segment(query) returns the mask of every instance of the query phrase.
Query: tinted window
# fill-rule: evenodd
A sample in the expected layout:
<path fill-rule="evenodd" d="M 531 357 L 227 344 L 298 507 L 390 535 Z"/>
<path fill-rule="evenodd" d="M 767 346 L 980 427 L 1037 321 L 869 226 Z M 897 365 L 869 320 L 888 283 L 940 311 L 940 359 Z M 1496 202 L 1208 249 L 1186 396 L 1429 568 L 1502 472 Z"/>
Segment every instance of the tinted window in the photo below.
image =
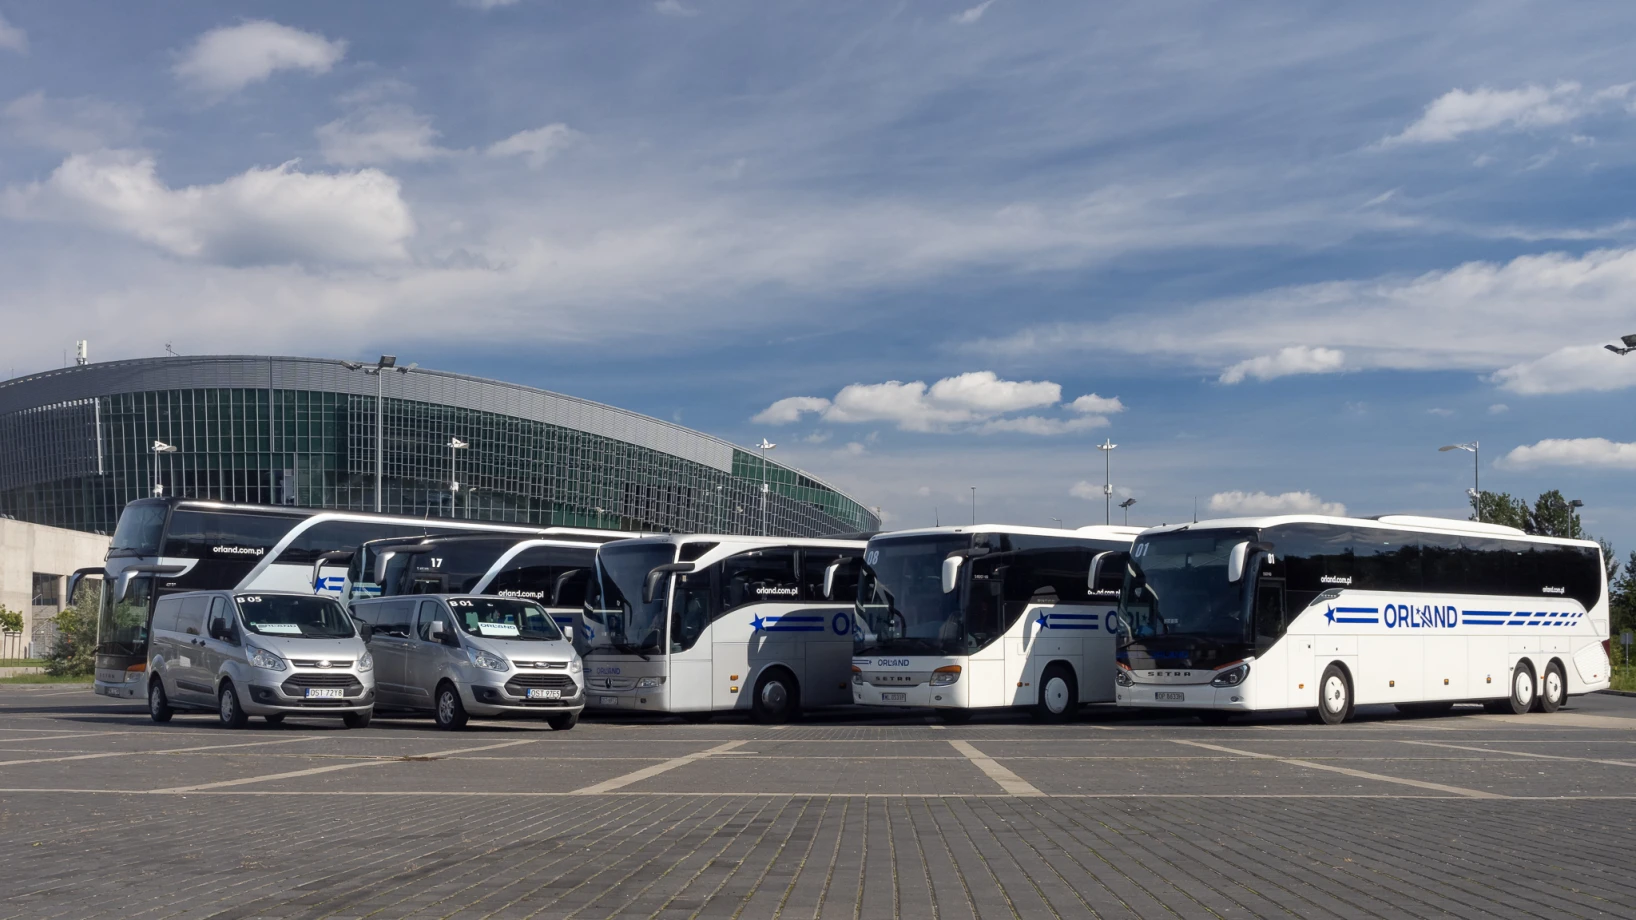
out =
<path fill-rule="evenodd" d="M 173 598 L 162 598 L 156 603 L 153 619 L 153 629 L 175 631 L 181 606 L 181 600 Z"/>
<path fill-rule="evenodd" d="M 509 640 L 544 641 L 562 639 L 562 633 L 546 611 L 540 605 L 524 600 L 486 596 L 448 598 L 447 602 L 460 628 L 469 634 Z"/>
<path fill-rule="evenodd" d="M 497 573 L 484 590 L 485 594 L 528 599 L 553 608 L 579 608 L 584 604 L 595 556 L 595 549 L 544 546 L 525 549 L 505 564 L 505 568 Z"/>
<path fill-rule="evenodd" d="M 426 641 L 431 641 L 429 634 L 430 624 L 435 620 L 441 620 L 444 624 L 444 632 L 452 634 L 452 623 L 437 601 L 429 600 L 419 601 L 419 610 L 416 622 L 416 630 L 419 638 Z"/>
<path fill-rule="evenodd" d="M 120 516 L 110 543 L 109 556 L 137 555 L 147 556 L 158 555 L 168 507 L 164 502 L 133 502 L 125 507 Z"/>
<path fill-rule="evenodd" d="M 670 638 L 672 653 L 685 651 L 695 645 L 706 626 L 723 612 L 715 602 L 713 583 L 717 573 L 715 566 L 704 571 L 676 575 L 671 611 Z"/>
<path fill-rule="evenodd" d="M 1513 594 L 1516 580 L 1513 576 L 1512 560 L 1501 540 L 1468 536 L 1462 536 L 1461 541 L 1467 561 L 1468 592 L 1479 594 Z"/>
<path fill-rule="evenodd" d="M 244 625 L 253 632 L 269 636 L 321 638 L 347 638 L 356 635 L 351 620 L 339 603 L 331 598 L 309 595 L 241 594 L 235 598 Z"/>
<path fill-rule="evenodd" d="M 204 631 L 204 620 L 209 600 L 208 596 L 190 596 L 182 599 L 176 629 L 188 635 L 202 635 Z"/>
<path fill-rule="evenodd" d="M 227 613 L 226 602 L 222 596 L 217 596 L 210 599 L 209 614 L 207 624 L 207 635 L 219 632 L 221 628 L 231 629 L 231 620 Z"/>
<path fill-rule="evenodd" d="M 802 576 L 804 596 L 807 600 L 822 601 L 829 600 L 840 603 L 848 603 L 856 596 L 858 579 L 861 571 L 861 551 L 853 551 L 818 548 L 806 548 L 803 552 Z M 829 566 L 842 558 L 849 560 L 837 568 L 832 586 L 832 593 L 826 598 L 824 591 L 825 574 Z"/>
<path fill-rule="evenodd" d="M 363 604 L 358 607 L 359 617 L 371 625 L 374 633 L 405 638 L 409 636 L 413 611 L 413 601 L 391 601 L 372 604 Z"/>
<path fill-rule="evenodd" d="M 752 603 L 791 603 L 801 599 L 801 589 L 795 566 L 795 551 L 792 547 L 749 551 L 721 562 L 722 613 Z"/>
<path fill-rule="evenodd" d="M 301 519 L 292 517 L 192 510 L 178 510 L 171 515 L 164 546 L 164 555 L 173 557 L 207 559 L 227 558 L 252 562 L 257 561 L 276 545 Z"/>
<path fill-rule="evenodd" d="M 1420 534 L 1418 538 L 1421 550 L 1424 591 L 1450 593 L 1470 593 L 1473 585 L 1471 554 L 1459 536 L 1442 534 Z"/>
<path fill-rule="evenodd" d="M 1262 533 L 1262 540 L 1274 546 L 1275 566 L 1286 578 L 1287 606 L 1290 611 L 1304 610 L 1323 590 L 1350 588 L 1356 575 L 1352 528 L 1342 526 L 1311 524 L 1296 524 L 1269 528 Z"/>
<path fill-rule="evenodd" d="M 1360 527 L 1353 530 L 1355 561 L 1355 579 L 1352 587 L 1370 590 L 1393 591 L 1416 591 L 1421 589 L 1421 558 L 1418 535 Z"/>
<path fill-rule="evenodd" d="M 967 632 L 981 644 L 1007 631 L 1031 604 L 1082 604 L 1091 600 L 1087 581 L 1094 550 L 1087 546 L 1063 546 L 1059 544 L 1047 548 L 1016 551 L 974 558 L 972 562 L 971 592 L 967 614 Z"/>
<path fill-rule="evenodd" d="M 365 542 L 388 537 L 421 535 L 426 528 L 419 526 L 396 525 L 370 521 L 346 521 L 324 520 L 302 527 L 276 560 L 283 563 L 312 564 L 322 553 L 355 549 Z"/>

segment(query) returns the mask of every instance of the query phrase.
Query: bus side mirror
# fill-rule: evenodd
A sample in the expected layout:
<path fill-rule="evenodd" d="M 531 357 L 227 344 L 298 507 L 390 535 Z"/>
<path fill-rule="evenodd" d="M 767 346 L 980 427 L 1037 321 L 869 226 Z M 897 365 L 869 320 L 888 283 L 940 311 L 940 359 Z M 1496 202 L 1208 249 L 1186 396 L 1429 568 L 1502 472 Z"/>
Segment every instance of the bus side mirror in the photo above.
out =
<path fill-rule="evenodd" d="M 943 560 L 941 574 L 941 591 L 946 594 L 954 592 L 958 586 L 960 569 L 964 558 L 958 555 L 951 555 Z"/>
<path fill-rule="evenodd" d="M 1269 563 L 1277 561 L 1272 546 L 1266 543 L 1245 541 L 1234 545 L 1229 554 L 1227 566 L 1228 582 L 1233 583 L 1241 581 L 1252 553 L 1261 553 L 1266 555 Z"/>
<path fill-rule="evenodd" d="M 823 594 L 826 599 L 834 599 L 834 581 L 837 573 L 842 567 L 855 561 L 854 557 L 843 557 L 838 558 L 825 569 L 823 584 Z"/>
<path fill-rule="evenodd" d="M 1093 557 L 1088 571 L 1087 588 L 1090 593 L 1097 593 L 1097 590 L 1105 560 L 1114 553 L 1105 551 L 1097 554 Z"/>
<path fill-rule="evenodd" d="M 658 593 L 659 587 L 668 576 L 674 573 L 685 573 L 692 572 L 695 567 L 693 563 L 673 563 L 654 567 L 647 575 L 644 581 L 642 598 L 644 604 L 652 604 Z"/>

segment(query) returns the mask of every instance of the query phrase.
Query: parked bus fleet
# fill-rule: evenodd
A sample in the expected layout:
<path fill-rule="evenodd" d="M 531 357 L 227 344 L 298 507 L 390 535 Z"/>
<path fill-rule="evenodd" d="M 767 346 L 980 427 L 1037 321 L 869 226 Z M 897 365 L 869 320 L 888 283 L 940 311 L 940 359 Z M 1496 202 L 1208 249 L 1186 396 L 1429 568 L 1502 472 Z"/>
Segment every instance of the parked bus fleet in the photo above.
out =
<path fill-rule="evenodd" d="M 735 710 L 766 722 L 790 721 L 806 709 L 849 706 L 927 709 L 953 723 L 985 710 L 1026 709 L 1042 720 L 1070 719 L 1084 703 L 1192 714 L 1216 724 L 1248 711 L 1304 710 L 1327 724 L 1345 723 L 1358 705 L 1393 704 L 1406 713 L 1441 713 L 1464 701 L 1499 712 L 1556 711 L 1570 697 L 1610 686 L 1607 574 L 1599 545 L 1469 521 L 1395 515 L 1367 519 L 1296 515 L 1204 521 L 1154 528 L 981 525 L 811 538 L 636 533 L 149 498 L 129 504 L 120 518 L 104 567 L 74 573 L 102 579 L 95 692 L 147 702 L 156 722 L 186 710 L 214 711 L 225 725 L 240 726 L 251 716 L 330 715 L 362 728 L 376 712 L 426 713 L 442 728 L 459 728 L 470 718 L 537 718 L 565 731 L 586 711 L 673 713 L 694 721 Z"/>

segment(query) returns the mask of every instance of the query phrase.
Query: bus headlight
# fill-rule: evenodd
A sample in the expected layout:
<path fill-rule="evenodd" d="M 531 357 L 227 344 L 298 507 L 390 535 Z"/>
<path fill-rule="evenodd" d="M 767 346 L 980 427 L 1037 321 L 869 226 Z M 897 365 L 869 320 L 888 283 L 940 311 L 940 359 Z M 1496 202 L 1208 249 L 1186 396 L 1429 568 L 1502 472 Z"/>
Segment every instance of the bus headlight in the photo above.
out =
<path fill-rule="evenodd" d="M 1247 678 L 1250 668 L 1249 663 L 1243 663 L 1217 673 L 1211 681 L 1211 686 L 1221 688 L 1238 686 Z"/>
<path fill-rule="evenodd" d="M 961 667 L 957 665 L 950 665 L 938 668 L 931 674 L 930 685 L 934 687 L 948 686 L 957 682 L 961 673 Z"/>
<path fill-rule="evenodd" d="M 859 667 L 854 665 L 851 669 L 851 681 L 854 686 L 862 686 L 864 683 L 863 673 Z"/>
<path fill-rule="evenodd" d="M 509 670 L 509 665 L 504 659 L 486 652 L 474 650 L 469 650 L 470 661 L 479 668 L 501 672 Z"/>
<path fill-rule="evenodd" d="M 275 671 L 281 671 L 286 669 L 286 664 L 282 658 L 268 651 L 251 645 L 247 650 L 247 659 L 250 664 L 259 668 Z"/>
<path fill-rule="evenodd" d="M 644 677 L 638 679 L 635 685 L 637 689 L 655 689 L 662 685 L 664 681 L 664 677 Z"/>
<path fill-rule="evenodd" d="M 1117 685 L 1121 687 L 1132 687 L 1135 683 L 1133 679 L 1130 675 L 1127 668 L 1120 666 L 1116 668 L 1114 679 Z"/>
<path fill-rule="evenodd" d="M 369 651 L 365 651 L 361 657 L 357 661 L 357 670 L 360 672 L 367 672 L 372 670 L 374 664 L 372 655 Z"/>

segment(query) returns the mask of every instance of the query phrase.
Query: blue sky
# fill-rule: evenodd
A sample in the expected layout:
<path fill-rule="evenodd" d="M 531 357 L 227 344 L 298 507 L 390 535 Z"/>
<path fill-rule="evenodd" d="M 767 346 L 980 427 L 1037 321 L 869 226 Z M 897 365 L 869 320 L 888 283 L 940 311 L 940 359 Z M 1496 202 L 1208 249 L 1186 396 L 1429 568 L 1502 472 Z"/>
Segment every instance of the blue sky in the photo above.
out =
<path fill-rule="evenodd" d="M 509 379 L 628 407 L 746 444 L 772 438 L 778 457 L 839 485 L 901 526 L 967 519 L 973 485 L 981 518 L 1039 524 L 1101 521 L 1102 439 L 1112 438 L 1115 498 L 1136 497 L 1135 524 L 1243 512 L 1317 509 L 1462 515 L 1471 457 L 1435 448 L 1480 439 L 1483 486 L 1530 496 L 1553 486 L 1587 502 L 1586 524 L 1627 550 L 1636 546 L 1636 446 L 1628 409 L 1636 362 L 1601 349 L 1636 324 L 1636 70 L 1628 55 L 1636 12 L 1628 3 L 1376 3 L 954 3 L 513 2 L 74 4 L 0 0 L 0 373 L 56 367 L 75 339 L 90 338 L 94 359 L 185 353 L 398 354 L 427 366 Z"/>

